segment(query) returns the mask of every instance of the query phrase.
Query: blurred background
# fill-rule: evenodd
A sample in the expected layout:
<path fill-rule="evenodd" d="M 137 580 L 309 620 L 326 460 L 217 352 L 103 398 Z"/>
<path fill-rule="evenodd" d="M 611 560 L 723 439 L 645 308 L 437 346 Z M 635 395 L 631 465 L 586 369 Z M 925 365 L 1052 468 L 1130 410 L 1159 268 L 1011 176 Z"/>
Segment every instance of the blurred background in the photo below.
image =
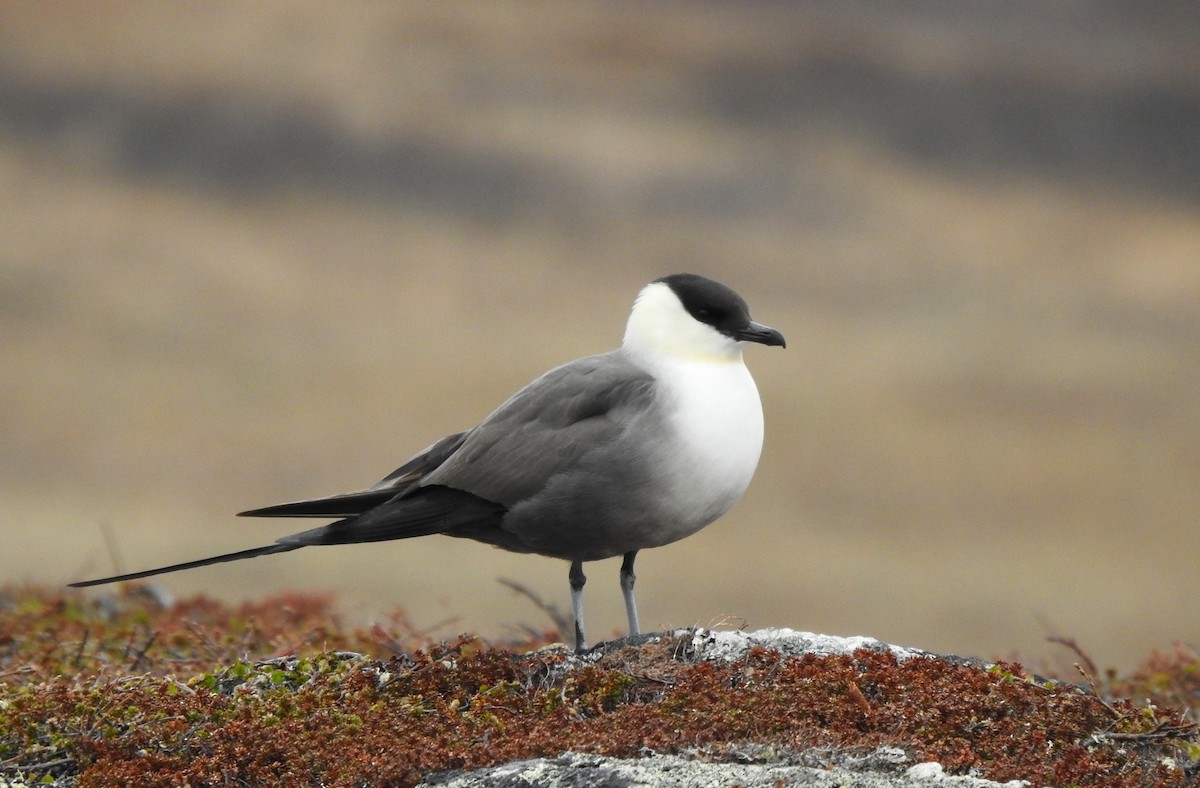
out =
<path fill-rule="evenodd" d="M 652 278 L 682 270 L 710 275 L 740 291 L 758 319 L 786 333 L 788 349 L 749 348 L 747 355 L 763 396 L 768 432 L 763 462 L 747 496 L 727 517 L 690 539 L 639 557 L 639 599 L 646 629 L 692 625 L 785 626 L 970 655 L 1070 663 L 1046 635 L 1073 636 L 1100 664 L 1127 668 L 1151 649 L 1196 642 L 1200 571 L 1200 5 L 1189 2 L 751 2 L 487 2 L 242 4 L 238 3 L 4 2 L 0 15 L 0 578 L 53 584 L 255 546 L 312 523 L 234 519 L 242 509 L 365 487 L 442 434 L 468 427 L 547 367 L 617 345 L 635 292 Z M 349 621 L 379 620 L 398 605 L 437 636 L 548 626 L 543 612 L 496 581 L 512 577 L 567 610 L 567 564 L 442 537 L 410 542 L 310 550 L 157 578 L 168 592 L 242 599 L 281 591 L 334 592 Z M 594 637 L 623 629 L 616 560 L 590 565 L 587 605 Z"/>

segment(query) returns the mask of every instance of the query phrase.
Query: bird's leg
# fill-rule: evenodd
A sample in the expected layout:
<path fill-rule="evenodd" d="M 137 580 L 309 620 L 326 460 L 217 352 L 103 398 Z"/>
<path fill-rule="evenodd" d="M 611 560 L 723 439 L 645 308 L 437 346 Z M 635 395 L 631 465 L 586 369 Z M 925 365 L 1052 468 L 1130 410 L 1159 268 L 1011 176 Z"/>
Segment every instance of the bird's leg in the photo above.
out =
<path fill-rule="evenodd" d="M 583 618 L 582 592 L 587 579 L 583 572 L 581 561 L 573 561 L 570 566 L 569 575 L 569 582 L 571 590 L 572 611 L 574 620 L 576 652 L 582 652 L 587 648 Z"/>
<path fill-rule="evenodd" d="M 637 550 L 625 553 L 620 571 L 620 584 L 626 606 L 629 628 L 629 635 L 640 635 L 640 630 L 634 594 L 634 585 L 636 579 L 633 568 Z"/>

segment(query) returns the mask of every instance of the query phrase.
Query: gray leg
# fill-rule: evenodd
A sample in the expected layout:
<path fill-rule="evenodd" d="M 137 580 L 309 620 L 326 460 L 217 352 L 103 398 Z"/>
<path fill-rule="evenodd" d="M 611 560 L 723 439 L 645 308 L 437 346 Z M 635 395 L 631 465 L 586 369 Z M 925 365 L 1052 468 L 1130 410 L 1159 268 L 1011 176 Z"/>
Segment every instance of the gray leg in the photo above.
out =
<path fill-rule="evenodd" d="M 577 652 L 582 652 L 587 648 L 583 618 L 582 592 L 587 579 L 582 571 L 582 561 L 573 561 L 570 566 L 569 578 L 575 633 L 575 647 Z"/>
<path fill-rule="evenodd" d="M 629 628 L 629 635 L 640 635 L 640 629 L 634 596 L 634 586 L 636 578 L 633 569 L 635 559 L 637 551 L 625 553 L 620 571 L 620 584 L 626 606 Z"/>

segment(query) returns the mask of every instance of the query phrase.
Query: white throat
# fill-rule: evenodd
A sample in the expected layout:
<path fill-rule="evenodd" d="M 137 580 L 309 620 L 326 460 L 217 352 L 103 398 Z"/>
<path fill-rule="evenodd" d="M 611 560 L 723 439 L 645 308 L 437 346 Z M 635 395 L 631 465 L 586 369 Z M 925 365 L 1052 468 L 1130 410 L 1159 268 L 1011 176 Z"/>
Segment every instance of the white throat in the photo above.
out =
<path fill-rule="evenodd" d="M 644 287 L 636 299 L 627 324 L 623 342 L 624 348 L 641 363 L 652 370 L 661 361 L 677 360 L 742 363 L 742 343 L 722 334 L 711 326 L 696 320 L 684 307 L 676 295 L 666 283 L 656 282 Z"/>

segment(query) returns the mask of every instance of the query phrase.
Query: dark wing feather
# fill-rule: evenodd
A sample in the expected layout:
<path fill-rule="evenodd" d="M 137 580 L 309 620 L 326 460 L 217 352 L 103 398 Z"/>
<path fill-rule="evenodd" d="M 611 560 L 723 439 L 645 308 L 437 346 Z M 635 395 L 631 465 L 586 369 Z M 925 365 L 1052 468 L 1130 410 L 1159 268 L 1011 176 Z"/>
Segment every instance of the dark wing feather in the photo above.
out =
<path fill-rule="evenodd" d="M 498 526 L 507 508 L 459 490 L 437 486 L 426 486 L 406 496 L 399 496 L 361 515 L 281 538 L 277 542 L 286 546 L 329 545 L 393 540 L 442 533 L 462 527 L 477 527 Z"/>
<path fill-rule="evenodd" d="M 313 499 L 280 504 L 242 512 L 238 516 L 267 517 L 350 517 L 364 513 L 384 503 L 414 487 L 425 476 L 444 462 L 462 443 L 467 433 L 461 432 L 447 436 L 413 456 L 398 468 L 372 487 L 365 490 Z"/>
<path fill-rule="evenodd" d="M 439 466 L 461 446 L 468 432 L 462 431 L 445 437 L 415 455 L 371 488 L 373 490 L 402 488 L 419 481 Z"/>
<path fill-rule="evenodd" d="M 625 359 L 619 350 L 606 354 L 579 359 L 552 370 L 523 389 L 467 434 L 458 449 L 421 481 L 422 485 L 446 485 L 510 507 L 543 491 L 549 479 L 576 468 L 583 456 L 620 438 L 635 416 L 653 408 L 653 377 Z"/>

